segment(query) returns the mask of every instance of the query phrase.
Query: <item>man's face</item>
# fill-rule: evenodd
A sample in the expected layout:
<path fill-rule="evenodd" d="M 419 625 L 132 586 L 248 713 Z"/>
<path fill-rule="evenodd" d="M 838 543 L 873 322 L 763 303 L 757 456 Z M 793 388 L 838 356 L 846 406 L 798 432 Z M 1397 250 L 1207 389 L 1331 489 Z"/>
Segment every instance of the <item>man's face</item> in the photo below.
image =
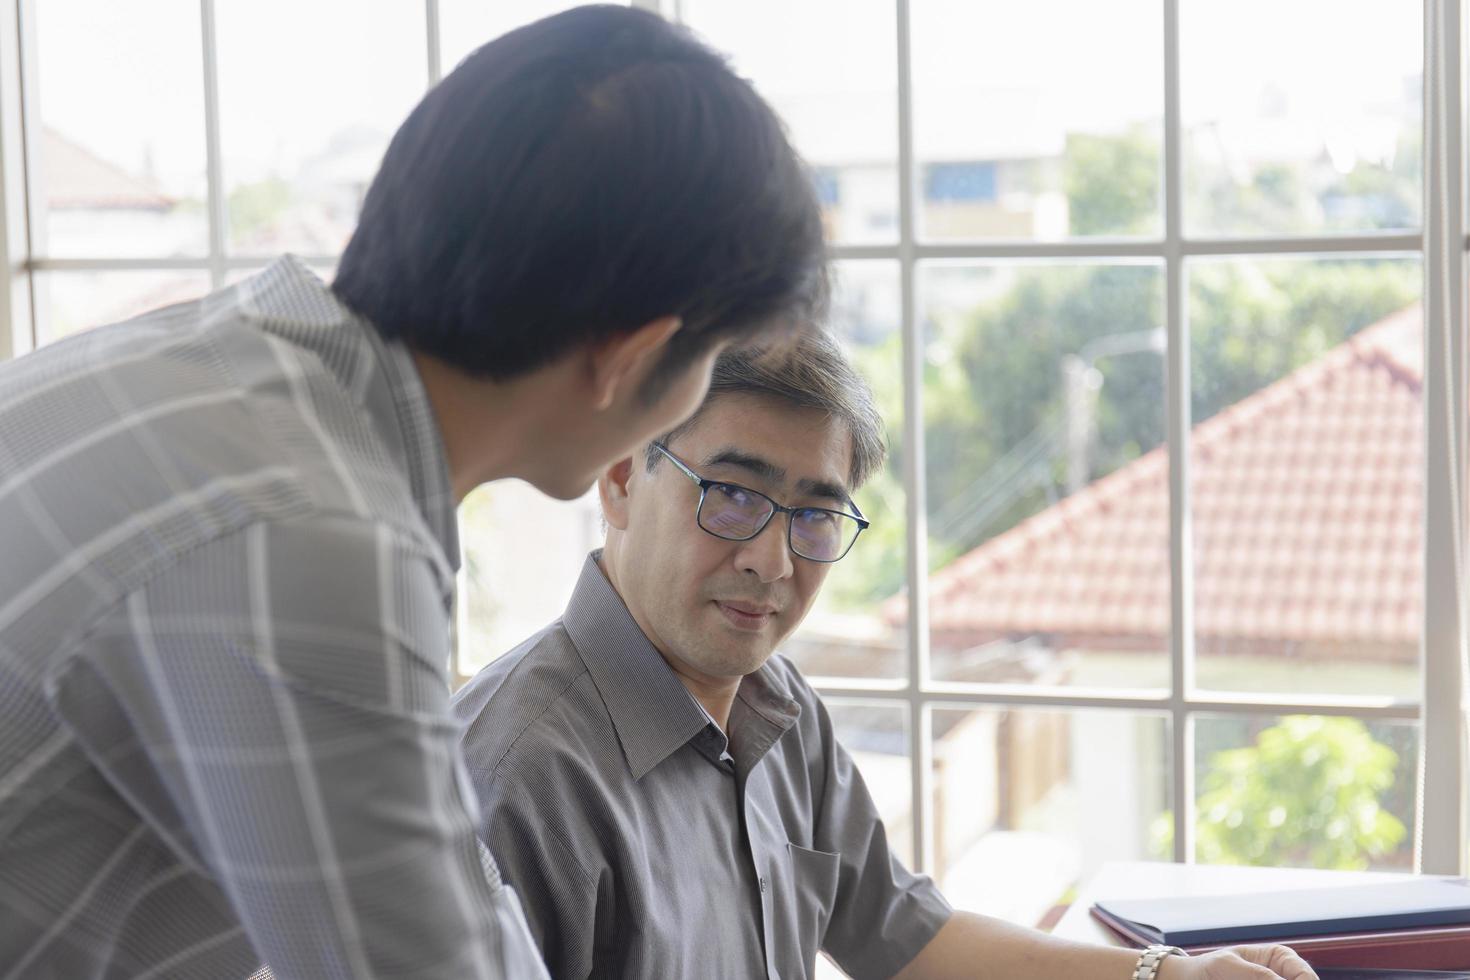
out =
<path fill-rule="evenodd" d="M 727 344 L 718 344 L 695 359 L 664 387 L 656 403 L 645 404 L 635 391 L 628 394 L 621 410 L 589 416 L 581 413 L 577 423 L 561 426 L 556 453 L 546 460 L 542 472 L 525 477 L 538 489 L 557 499 L 570 500 L 582 496 L 597 480 L 599 475 L 611 462 L 626 457 L 651 439 L 678 426 L 696 410 L 705 398 L 715 361 Z"/>
<path fill-rule="evenodd" d="M 807 614 L 831 566 L 795 556 L 788 547 L 788 515 L 776 514 L 756 538 L 743 542 L 720 539 L 701 529 L 695 521 L 700 488 L 665 458 L 648 473 L 641 452 L 627 469 L 613 468 L 602 480 L 610 527 L 603 565 L 642 630 L 677 669 L 710 679 L 739 677 L 758 669 Z M 796 408 L 778 400 L 744 395 L 724 395 L 709 403 L 694 426 L 677 436 L 668 448 L 701 477 L 754 489 L 787 506 L 810 506 L 852 512 L 847 483 L 852 444 L 846 426 L 822 411 Z"/>

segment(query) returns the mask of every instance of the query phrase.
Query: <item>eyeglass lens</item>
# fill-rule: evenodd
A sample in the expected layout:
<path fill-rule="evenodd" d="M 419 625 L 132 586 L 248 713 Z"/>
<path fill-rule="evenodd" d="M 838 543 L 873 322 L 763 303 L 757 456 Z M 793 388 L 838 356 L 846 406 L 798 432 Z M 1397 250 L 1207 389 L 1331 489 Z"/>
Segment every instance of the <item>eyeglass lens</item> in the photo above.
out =
<path fill-rule="evenodd" d="M 716 483 L 708 486 L 699 515 L 701 526 L 712 534 L 729 539 L 744 540 L 753 537 L 763 526 L 773 512 L 772 503 L 765 498 L 737 486 Z M 859 529 L 858 524 L 837 514 L 822 510 L 797 510 L 791 517 L 790 543 L 794 551 L 801 556 L 820 561 L 834 561 L 846 551 Z"/>

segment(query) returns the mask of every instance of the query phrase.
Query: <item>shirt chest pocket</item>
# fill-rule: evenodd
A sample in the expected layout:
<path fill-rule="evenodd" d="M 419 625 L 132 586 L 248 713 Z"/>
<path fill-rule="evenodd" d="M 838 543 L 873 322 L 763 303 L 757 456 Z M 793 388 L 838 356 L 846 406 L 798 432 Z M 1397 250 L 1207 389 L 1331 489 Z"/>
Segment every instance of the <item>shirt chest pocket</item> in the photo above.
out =
<path fill-rule="evenodd" d="M 790 842 L 787 846 L 788 871 L 785 898 L 789 904 L 781 917 L 790 927 L 804 965 L 813 965 L 834 910 L 839 881 L 840 859 L 839 854 L 811 849 Z"/>

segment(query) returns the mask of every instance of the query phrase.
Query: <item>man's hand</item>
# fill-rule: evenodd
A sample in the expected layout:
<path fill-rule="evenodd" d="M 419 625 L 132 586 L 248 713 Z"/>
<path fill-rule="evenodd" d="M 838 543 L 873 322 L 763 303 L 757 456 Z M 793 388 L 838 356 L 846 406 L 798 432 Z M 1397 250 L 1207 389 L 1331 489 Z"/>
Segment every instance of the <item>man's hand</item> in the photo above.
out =
<path fill-rule="evenodd" d="M 896 976 L 894 980 L 1083 980 L 1125 980 L 1133 974 L 1140 951 L 1117 946 L 1079 943 L 988 917 L 960 911 L 955 913 L 923 950 Z M 1168 956 L 1158 962 L 1157 980 L 1319 980 L 1316 972 L 1291 949 L 1277 944 L 1234 947 L 1192 957 Z"/>
<path fill-rule="evenodd" d="M 1168 957 L 1160 963 L 1159 980 L 1283 980 L 1317 980 L 1317 975 L 1307 963 L 1288 947 L 1280 945 L 1254 945 L 1229 948 L 1193 957 Z"/>

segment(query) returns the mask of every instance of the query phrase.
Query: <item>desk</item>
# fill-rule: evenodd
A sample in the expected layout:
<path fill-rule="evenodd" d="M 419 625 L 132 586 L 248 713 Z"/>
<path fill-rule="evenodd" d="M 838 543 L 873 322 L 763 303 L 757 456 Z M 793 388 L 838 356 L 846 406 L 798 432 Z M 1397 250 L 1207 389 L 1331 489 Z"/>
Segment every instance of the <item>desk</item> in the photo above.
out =
<path fill-rule="evenodd" d="M 1089 909 L 1099 899 L 1180 897 L 1262 891 L 1321 888 L 1344 884 L 1381 883 L 1406 880 L 1414 876 L 1400 873 L 1323 871 L 1315 870 L 1136 862 L 1111 862 L 1103 865 L 1094 876 L 1079 887 L 1076 899 L 1055 927 L 1052 934 L 1079 941 L 1122 946 L 1126 944 L 1090 916 Z"/>

